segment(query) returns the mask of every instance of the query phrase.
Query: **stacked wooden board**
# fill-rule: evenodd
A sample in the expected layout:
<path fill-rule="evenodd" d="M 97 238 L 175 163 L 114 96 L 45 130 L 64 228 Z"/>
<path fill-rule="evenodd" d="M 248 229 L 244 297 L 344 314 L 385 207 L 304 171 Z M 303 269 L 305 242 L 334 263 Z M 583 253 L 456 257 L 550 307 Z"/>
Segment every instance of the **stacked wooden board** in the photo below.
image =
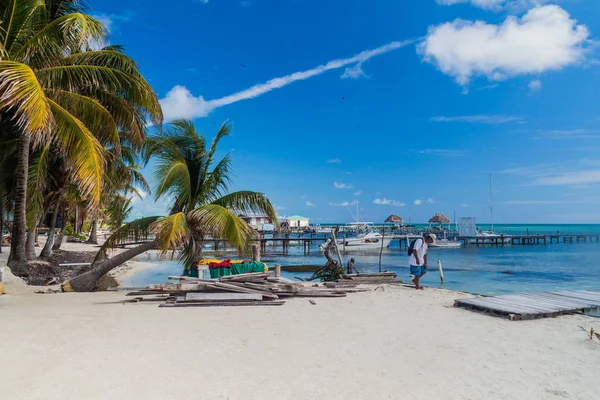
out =
<path fill-rule="evenodd" d="M 397 279 L 397 274 L 393 272 L 384 272 L 380 273 L 375 273 L 353 274 L 347 274 L 342 276 L 343 279 L 338 282 L 350 282 L 356 284 L 373 284 L 396 283 L 402 283 L 402 281 Z"/>
<path fill-rule="evenodd" d="M 169 279 L 179 280 L 179 283 L 150 285 L 146 288 L 128 293 L 127 296 L 136 296 L 136 301 L 164 301 L 159 307 L 203 307 L 226 306 L 278 306 L 284 304 L 284 299 L 291 297 L 344 297 L 351 292 L 368 291 L 369 289 L 356 288 L 358 283 L 347 283 L 341 287 L 317 285 L 310 286 L 276 277 L 270 273 L 251 273 L 222 277 L 218 280 L 211 280 L 183 277 L 170 277 Z"/>

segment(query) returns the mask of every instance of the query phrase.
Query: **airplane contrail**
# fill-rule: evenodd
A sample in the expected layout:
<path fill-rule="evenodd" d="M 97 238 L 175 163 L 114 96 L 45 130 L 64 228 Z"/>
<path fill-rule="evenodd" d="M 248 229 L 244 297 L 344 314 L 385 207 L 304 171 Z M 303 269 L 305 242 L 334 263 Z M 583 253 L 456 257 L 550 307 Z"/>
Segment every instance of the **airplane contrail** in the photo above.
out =
<path fill-rule="evenodd" d="M 338 69 L 349 65 L 362 63 L 374 57 L 412 44 L 414 40 L 395 41 L 371 50 L 366 50 L 352 57 L 333 60 L 308 70 L 297 72 L 281 77 L 271 79 L 264 83 L 257 84 L 247 89 L 224 97 L 207 101 L 202 96 L 194 97 L 186 87 L 178 85 L 172 88 L 160 102 L 162 106 L 165 121 L 181 118 L 192 118 L 205 117 L 214 109 L 241 101 L 254 98 L 297 81 L 305 80 L 331 70 Z"/>

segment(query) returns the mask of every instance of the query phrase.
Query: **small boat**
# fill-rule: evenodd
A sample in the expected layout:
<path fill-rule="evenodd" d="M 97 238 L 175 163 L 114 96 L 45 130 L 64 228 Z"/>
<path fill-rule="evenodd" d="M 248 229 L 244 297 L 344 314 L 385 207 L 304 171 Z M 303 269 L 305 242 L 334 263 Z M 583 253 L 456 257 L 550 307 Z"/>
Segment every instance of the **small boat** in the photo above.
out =
<path fill-rule="evenodd" d="M 446 231 L 444 231 L 443 236 L 444 234 L 443 238 L 438 239 L 434 242 L 429 244 L 428 246 L 434 248 L 460 248 L 462 244 L 460 241 L 456 240 L 451 240 L 446 237 Z"/>
<path fill-rule="evenodd" d="M 391 235 L 385 237 L 375 230 L 370 230 L 365 233 L 360 234 L 356 237 L 340 239 L 337 240 L 337 246 L 340 251 L 348 252 L 355 251 L 370 251 L 379 250 L 383 247 L 388 247 L 393 239 Z M 329 242 L 320 245 L 320 250 L 323 251 Z"/>
<path fill-rule="evenodd" d="M 460 248 L 462 244 L 461 243 L 460 241 L 447 239 L 443 238 L 445 239 L 439 239 L 434 242 L 429 244 L 428 247 L 435 248 Z"/>
<path fill-rule="evenodd" d="M 481 231 L 477 230 L 477 235 L 473 238 L 469 238 L 469 244 L 509 244 L 511 240 L 510 236 L 498 234 L 492 231 Z"/>

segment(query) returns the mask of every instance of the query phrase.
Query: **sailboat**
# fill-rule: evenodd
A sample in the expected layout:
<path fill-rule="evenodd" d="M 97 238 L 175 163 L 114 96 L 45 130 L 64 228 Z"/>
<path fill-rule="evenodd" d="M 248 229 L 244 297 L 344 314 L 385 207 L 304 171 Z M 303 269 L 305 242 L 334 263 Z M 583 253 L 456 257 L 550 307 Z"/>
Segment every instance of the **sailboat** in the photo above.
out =
<path fill-rule="evenodd" d="M 388 247 L 393 239 L 393 235 L 385 236 L 376 230 L 372 222 L 364 222 L 360 221 L 358 203 L 357 201 L 357 213 L 355 217 L 356 222 L 347 224 L 346 227 L 358 231 L 357 237 L 338 239 L 336 244 L 339 250 L 347 252 L 356 251 L 378 251 L 383 247 Z M 331 239 L 328 240 L 328 241 L 320 246 L 321 251 L 324 250 Z"/>
<path fill-rule="evenodd" d="M 483 244 L 508 244 L 511 240 L 510 236 L 503 235 L 495 233 L 494 228 L 494 216 L 493 211 L 494 205 L 493 201 L 492 184 L 492 174 L 490 174 L 490 207 L 491 229 L 490 231 L 483 231 L 477 230 L 476 238 L 471 239 L 469 243 L 473 244 L 482 243 L 481 239 L 483 238 Z"/>

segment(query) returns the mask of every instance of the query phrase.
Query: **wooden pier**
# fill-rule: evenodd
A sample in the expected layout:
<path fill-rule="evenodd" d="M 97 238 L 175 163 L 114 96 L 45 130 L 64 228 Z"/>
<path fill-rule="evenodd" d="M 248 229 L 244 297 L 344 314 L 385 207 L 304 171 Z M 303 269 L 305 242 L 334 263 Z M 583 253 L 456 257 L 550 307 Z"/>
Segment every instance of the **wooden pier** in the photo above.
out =
<path fill-rule="evenodd" d="M 507 317 L 511 320 L 521 320 L 554 317 L 566 314 L 578 313 L 582 314 L 600 311 L 600 291 L 586 290 L 588 291 L 565 291 L 515 294 L 487 297 L 481 297 L 455 300 L 455 307 L 461 307 L 494 315 Z"/>
<path fill-rule="evenodd" d="M 474 246 L 536 245 L 545 245 L 557 243 L 600 243 L 600 234 L 562 234 L 540 235 L 502 235 L 495 237 L 448 237 L 463 242 L 463 247 Z M 265 235 L 253 240 L 260 244 L 261 250 L 273 254 L 274 249 L 281 250 L 281 254 L 288 255 L 290 247 L 303 246 L 303 255 L 309 255 L 315 251 L 315 247 L 331 238 L 331 234 L 292 234 L 287 233 Z M 392 241 L 397 241 L 401 250 L 407 248 L 410 242 L 421 236 L 410 234 L 398 234 L 386 233 L 385 237 L 392 237 Z M 226 250 L 230 247 L 226 239 L 209 238 L 204 240 L 205 245 L 210 245 L 214 251 Z M 132 240 L 131 242 L 119 244 L 119 248 L 146 243 L 148 240 Z M 353 236 L 340 235 L 340 239 Z"/>

